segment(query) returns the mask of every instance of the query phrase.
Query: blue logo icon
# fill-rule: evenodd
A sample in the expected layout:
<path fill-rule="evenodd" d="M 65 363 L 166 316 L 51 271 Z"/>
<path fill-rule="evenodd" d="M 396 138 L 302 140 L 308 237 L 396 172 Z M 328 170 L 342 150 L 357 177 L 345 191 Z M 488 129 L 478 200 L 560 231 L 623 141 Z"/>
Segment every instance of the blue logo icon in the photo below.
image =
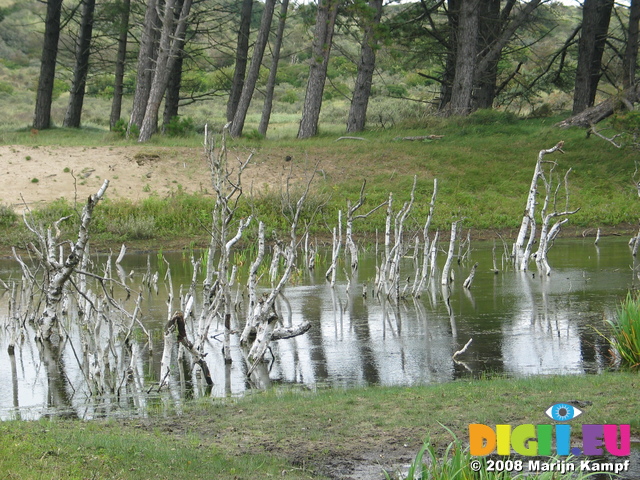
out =
<path fill-rule="evenodd" d="M 582 411 L 576 407 L 565 403 L 560 403 L 553 405 L 546 410 L 545 414 L 552 419 L 558 421 L 562 421 L 562 422 L 571 420 L 577 417 L 582 414 Z"/>

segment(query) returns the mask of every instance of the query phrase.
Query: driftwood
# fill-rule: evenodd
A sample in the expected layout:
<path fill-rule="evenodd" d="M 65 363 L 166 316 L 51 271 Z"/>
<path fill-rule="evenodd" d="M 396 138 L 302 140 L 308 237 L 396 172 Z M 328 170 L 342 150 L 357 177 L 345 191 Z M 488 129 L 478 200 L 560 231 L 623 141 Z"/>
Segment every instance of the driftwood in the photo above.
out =
<path fill-rule="evenodd" d="M 422 136 L 414 136 L 400 137 L 396 137 L 392 140 L 397 141 L 415 141 L 434 140 L 441 139 L 445 136 L 443 135 L 426 135 Z"/>

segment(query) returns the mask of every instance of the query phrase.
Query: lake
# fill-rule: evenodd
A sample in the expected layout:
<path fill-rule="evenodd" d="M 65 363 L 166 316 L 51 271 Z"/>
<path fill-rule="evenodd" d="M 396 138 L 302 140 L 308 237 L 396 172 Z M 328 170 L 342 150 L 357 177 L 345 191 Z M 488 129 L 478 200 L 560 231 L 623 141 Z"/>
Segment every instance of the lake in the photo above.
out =
<path fill-rule="evenodd" d="M 318 258 L 318 267 L 311 273 L 302 267 L 276 305 L 285 325 L 295 325 L 306 319 L 313 325 L 309 333 L 273 343 L 264 363 L 250 379 L 237 335 L 232 335 L 231 364 L 224 364 L 221 339 L 224 325 L 215 322 L 205 347 L 214 385 L 208 389 L 192 368 L 188 356 L 173 368 L 168 386 L 158 391 L 163 326 L 167 320 L 168 286 L 162 281 L 167 266 L 154 254 L 127 254 L 121 263 L 131 290 L 143 292 L 142 321 L 154 341 L 151 353 L 147 337 L 138 331 L 124 344 L 122 336 L 105 343 L 114 389 L 92 396 L 87 385 L 87 364 L 82 322 L 66 319 L 64 325 L 69 336 L 46 353 L 34 340 L 34 330 L 27 322 L 13 356 L 8 353 L 10 325 L 7 316 L 10 291 L 0 292 L 0 419 L 32 419 L 52 415 L 91 418 L 110 416 L 146 415 L 149 411 L 179 411 L 185 400 L 202 396 L 237 396 L 274 385 L 309 389 L 374 385 L 421 385 L 463 378 L 497 375 L 517 376 L 563 374 L 595 374 L 613 366 L 608 343 L 598 332 L 606 332 L 605 319 L 614 317 L 618 304 L 638 281 L 638 270 L 625 238 L 605 237 L 596 248 L 591 238 L 558 240 L 549 253 L 551 276 L 539 276 L 532 262 L 530 272 L 516 271 L 502 260 L 503 245 L 476 241 L 461 265 L 454 265 L 455 280 L 450 291 L 443 291 L 439 279 L 430 283 L 418 299 L 408 296 L 396 304 L 373 296 L 376 259 L 372 248 L 362 253 L 358 272 L 347 282 L 347 267 L 339 266 L 337 283 L 333 289 L 324 277 L 330 252 Z M 194 271 L 188 254 L 164 253 L 170 266 L 175 296 L 188 288 Z M 12 259 L 1 259 L 0 278 L 8 283 L 21 277 L 19 265 Z M 240 332 L 244 324 L 244 287 L 232 288 L 239 306 L 230 328 Z M 415 268 L 411 248 L 401 265 L 402 282 L 413 281 Z M 140 283 L 148 269 L 159 272 L 158 292 Z M 461 286 L 475 261 L 479 266 L 470 290 Z M 136 294 L 127 302 L 123 288 L 115 288 L 114 295 L 132 309 Z M 108 328 L 104 326 L 96 337 L 106 342 Z M 106 262 L 106 256 L 91 257 L 95 265 Z M 240 268 L 239 286 L 247 282 Z M 465 352 L 451 358 L 472 339 Z M 493 250 L 499 272 L 493 272 Z M 238 257 L 239 264 L 252 261 Z M 193 321 L 187 330 L 193 335 Z M 171 311 L 179 307 L 176 299 Z"/>

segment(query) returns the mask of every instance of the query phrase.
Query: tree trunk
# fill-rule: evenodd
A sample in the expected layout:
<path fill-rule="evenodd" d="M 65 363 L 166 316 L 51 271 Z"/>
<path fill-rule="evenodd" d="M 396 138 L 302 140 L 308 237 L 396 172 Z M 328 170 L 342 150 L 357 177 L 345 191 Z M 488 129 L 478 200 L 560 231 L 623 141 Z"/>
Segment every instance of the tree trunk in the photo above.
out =
<path fill-rule="evenodd" d="M 309 138 L 317 134 L 318 125 L 329 58 L 337 13 L 341 0 L 320 0 L 318 4 L 309 74 L 302 114 L 298 135 L 300 139 Z"/>
<path fill-rule="evenodd" d="M 51 124 L 51 106 L 53 98 L 53 91 L 56 62 L 58 50 L 58 44 L 60 33 L 60 21 L 62 4 L 62 0 L 48 0 L 47 5 L 47 10 L 45 22 L 45 29 L 41 62 L 40 76 L 38 82 L 33 128 L 37 130 L 50 128 Z"/>
<path fill-rule="evenodd" d="M 383 0 L 369 0 L 368 4 L 372 18 L 365 18 L 364 35 L 358 67 L 358 72 L 354 88 L 347 124 L 347 132 L 358 132 L 364 130 L 366 122 L 366 114 L 371 90 L 376 58 L 376 50 L 378 42 L 376 36 L 376 27 L 379 25 L 382 14 Z"/>
<path fill-rule="evenodd" d="M 123 83 L 126 57 L 130 8 L 130 4 L 131 0 L 122 0 L 122 7 L 119 27 L 120 31 L 118 41 L 118 48 L 116 60 L 116 66 L 114 78 L 114 91 L 110 119 L 110 128 L 113 129 L 116 124 L 120 119 L 122 109 Z"/>
<path fill-rule="evenodd" d="M 478 41 L 479 10 L 479 0 L 464 0 L 461 5 L 457 39 L 455 73 L 453 81 L 451 99 L 447 109 L 447 115 L 468 115 L 471 111 L 471 105 L 475 72 Z"/>
<path fill-rule="evenodd" d="M 166 126 L 174 117 L 178 116 L 181 84 L 184 53 L 182 49 L 184 45 L 184 41 L 180 41 L 180 44 L 177 56 L 170 74 L 166 90 L 163 117 L 163 126 Z"/>
<path fill-rule="evenodd" d="M 508 2 L 498 19 L 494 9 L 499 6 L 493 5 L 489 6 L 489 19 L 490 24 L 485 26 L 486 32 L 480 32 L 480 50 L 475 72 L 474 86 L 478 88 L 474 94 L 479 96 L 475 99 L 475 108 L 491 108 L 496 94 L 496 84 L 498 64 L 504 48 L 513 37 L 517 29 L 527 21 L 533 12 L 540 4 L 542 0 L 532 0 L 524 4 L 516 16 L 507 22 L 513 7 L 514 2 Z"/>
<path fill-rule="evenodd" d="M 498 39 L 501 29 L 500 0 L 483 0 L 480 5 L 479 26 L 479 49 L 483 52 L 487 51 Z M 498 68 L 499 54 L 497 58 L 493 58 L 487 62 L 487 68 L 481 71 L 476 71 L 476 79 L 477 87 L 473 96 L 473 110 L 492 108 L 495 96 Z"/>
<path fill-rule="evenodd" d="M 280 56 L 280 52 L 283 39 L 289 0 L 283 0 L 281 6 L 280 15 L 276 37 L 272 55 L 272 62 L 266 88 L 265 101 L 263 107 L 261 119 L 258 130 L 261 135 L 266 136 L 271 114 L 278 64 Z"/>
<path fill-rule="evenodd" d="M 597 87 L 601 74 L 601 63 L 613 4 L 613 0 L 585 0 L 583 7 L 583 19 L 578 51 L 578 63 L 575 82 L 573 105 L 573 116 L 594 105 Z"/>
<path fill-rule="evenodd" d="M 88 229 L 92 218 L 93 210 L 106 191 L 110 181 L 105 180 L 97 193 L 90 196 L 82 211 L 80 228 L 77 241 L 72 246 L 71 251 L 62 264 L 55 260 L 57 252 L 57 239 L 53 242 L 50 230 L 48 234 L 47 263 L 47 276 L 49 280 L 46 289 L 46 295 L 45 308 L 38 321 L 39 329 L 36 336 L 40 339 L 49 340 L 58 321 L 58 309 L 63 296 L 63 287 L 74 272 L 83 257 L 89 237 Z"/>
<path fill-rule="evenodd" d="M 89 66 L 90 51 L 92 38 L 93 21 L 95 6 L 95 0 L 83 0 L 82 5 L 82 14 L 77 46 L 76 47 L 76 64 L 75 64 L 73 81 L 70 93 L 68 108 L 64 119 L 63 126 L 67 127 L 78 128 L 80 127 L 81 118 L 86 82 Z"/>
<path fill-rule="evenodd" d="M 229 98 L 227 104 L 227 121 L 231 122 L 234 117 L 240 98 L 244 83 L 248 59 L 250 29 L 253 0 L 243 0 L 242 5 L 238 35 L 235 66 Z"/>
<path fill-rule="evenodd" d="M 460 9 L 460 0 L 448 0 L 447 4 L 448 8 L 447 19 L 449 35 L 448 40 L 445 67 L 442 76 L 440 96 L 438 104 L 438 111 L 444 111 L 451 100 L 453 80 L 455 75 L 456 51 L 458 40 L 458 29 Z"/>
<path fill-rule="evenodd" d="M 145 12 L 144 23 L 137 63 L 136 90 L 135 90 L 132 109 L 128 129 L 128 134 L 132 134 L 132 127 L 140 128 L 143 120 L 150 91 L 151 83 L 154 70 L 153 61 L 155 57 L 157 30 L 159 25 L 158 6 L 158 0 L 148 0 L 147 8 Z"/>
<path fill-rule="evenodd" d="M 268 39 L 275 6 L 275 0 L 266 0 L 264 6 L 260 27 L 256 41 L 254 45 L 253 53 L 249 69 L 232 122 L 230 129 L 230 133 L 232 137 L 239 137 L 242 133 L 246 117 L 259 75 L 262 60 Z"/>
<path fill-rule="evenodd" d="M 184 39 L 187 18 L 191 9 L 192 0 L 166 0 L 164 11 L 162 19 L 162 28 L 158 54 L 155 64 L 155 71 L 143 120 L 141 126 L 138 141 L 143 142 L 149 140 L 157 128 L 158 114 L 161 102 L 168 84 L 169 76 L 178 55 L 177 49 L 181 44 L 180 39 Z M 175 11 L 180 12 L 176 20 Z"/>
<path fill-rule="evenodd" d="M 627 42 L 624 55 L 623 86 L 626 89 L 635 83 L 635 73 L 637 66 L 638 45 L 639 37 L 640 5 L 640 0 L 631 0 L 630 6 L 628 32 Z"/>

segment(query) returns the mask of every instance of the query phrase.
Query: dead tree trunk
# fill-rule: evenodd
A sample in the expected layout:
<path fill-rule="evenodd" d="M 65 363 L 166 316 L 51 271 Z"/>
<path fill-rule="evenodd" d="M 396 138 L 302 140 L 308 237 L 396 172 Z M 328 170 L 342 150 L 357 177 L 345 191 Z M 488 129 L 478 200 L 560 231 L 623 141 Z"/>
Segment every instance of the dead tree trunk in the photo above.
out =
<path fill-rule="evenodd" d="M 55 234 L 50 227 L 46 233 L 46 240 L 44 233 L 37 230 L 28 223 L 25 215 L 25 222 L 30 230 L 37 235 L 40 242 L 40 249 L 31 244 L 32 249 L 37 257 L 44 265 L 46 270 L 45 299 L 45 308 L 38 320 L 38 327 L 37 338 L 43 340 L 50 340 L 58 321 L 59 306 L 63 296 L 63 288 L 82 260 L 89 237 L 89 229 L 94 208 L 103 196 L 109 184 L 109 180 L 105 180 L 103 184 L 96 194 L 91 195 L 83 209 L 80 220 L 80 225 L 77 242 L 71 244 L 71 250 L 65 259 L 58 258 L 58 248 L 60 232 L 58 226 L 66 217 L 59 220 L 54 224 Z"/>
<path fill-rule="evenodd" d="M 563 143 L 562 141 L 550 149 L 540 151 L 538 157 L 529 191 L 524 214 L 518 236 L 512 250 L 512 255 L 515 267 L 525 271 L 527 268 L 531 246 L 534 240 L 536 231 L 535 216 L 538 189 L 538 181 L 543 174 L 542 168 L 544 156 L 558 151 L 562 152 Z M 525 250 L 525 240 L 530 239 L 527 243 L 528 248 Z"/>

